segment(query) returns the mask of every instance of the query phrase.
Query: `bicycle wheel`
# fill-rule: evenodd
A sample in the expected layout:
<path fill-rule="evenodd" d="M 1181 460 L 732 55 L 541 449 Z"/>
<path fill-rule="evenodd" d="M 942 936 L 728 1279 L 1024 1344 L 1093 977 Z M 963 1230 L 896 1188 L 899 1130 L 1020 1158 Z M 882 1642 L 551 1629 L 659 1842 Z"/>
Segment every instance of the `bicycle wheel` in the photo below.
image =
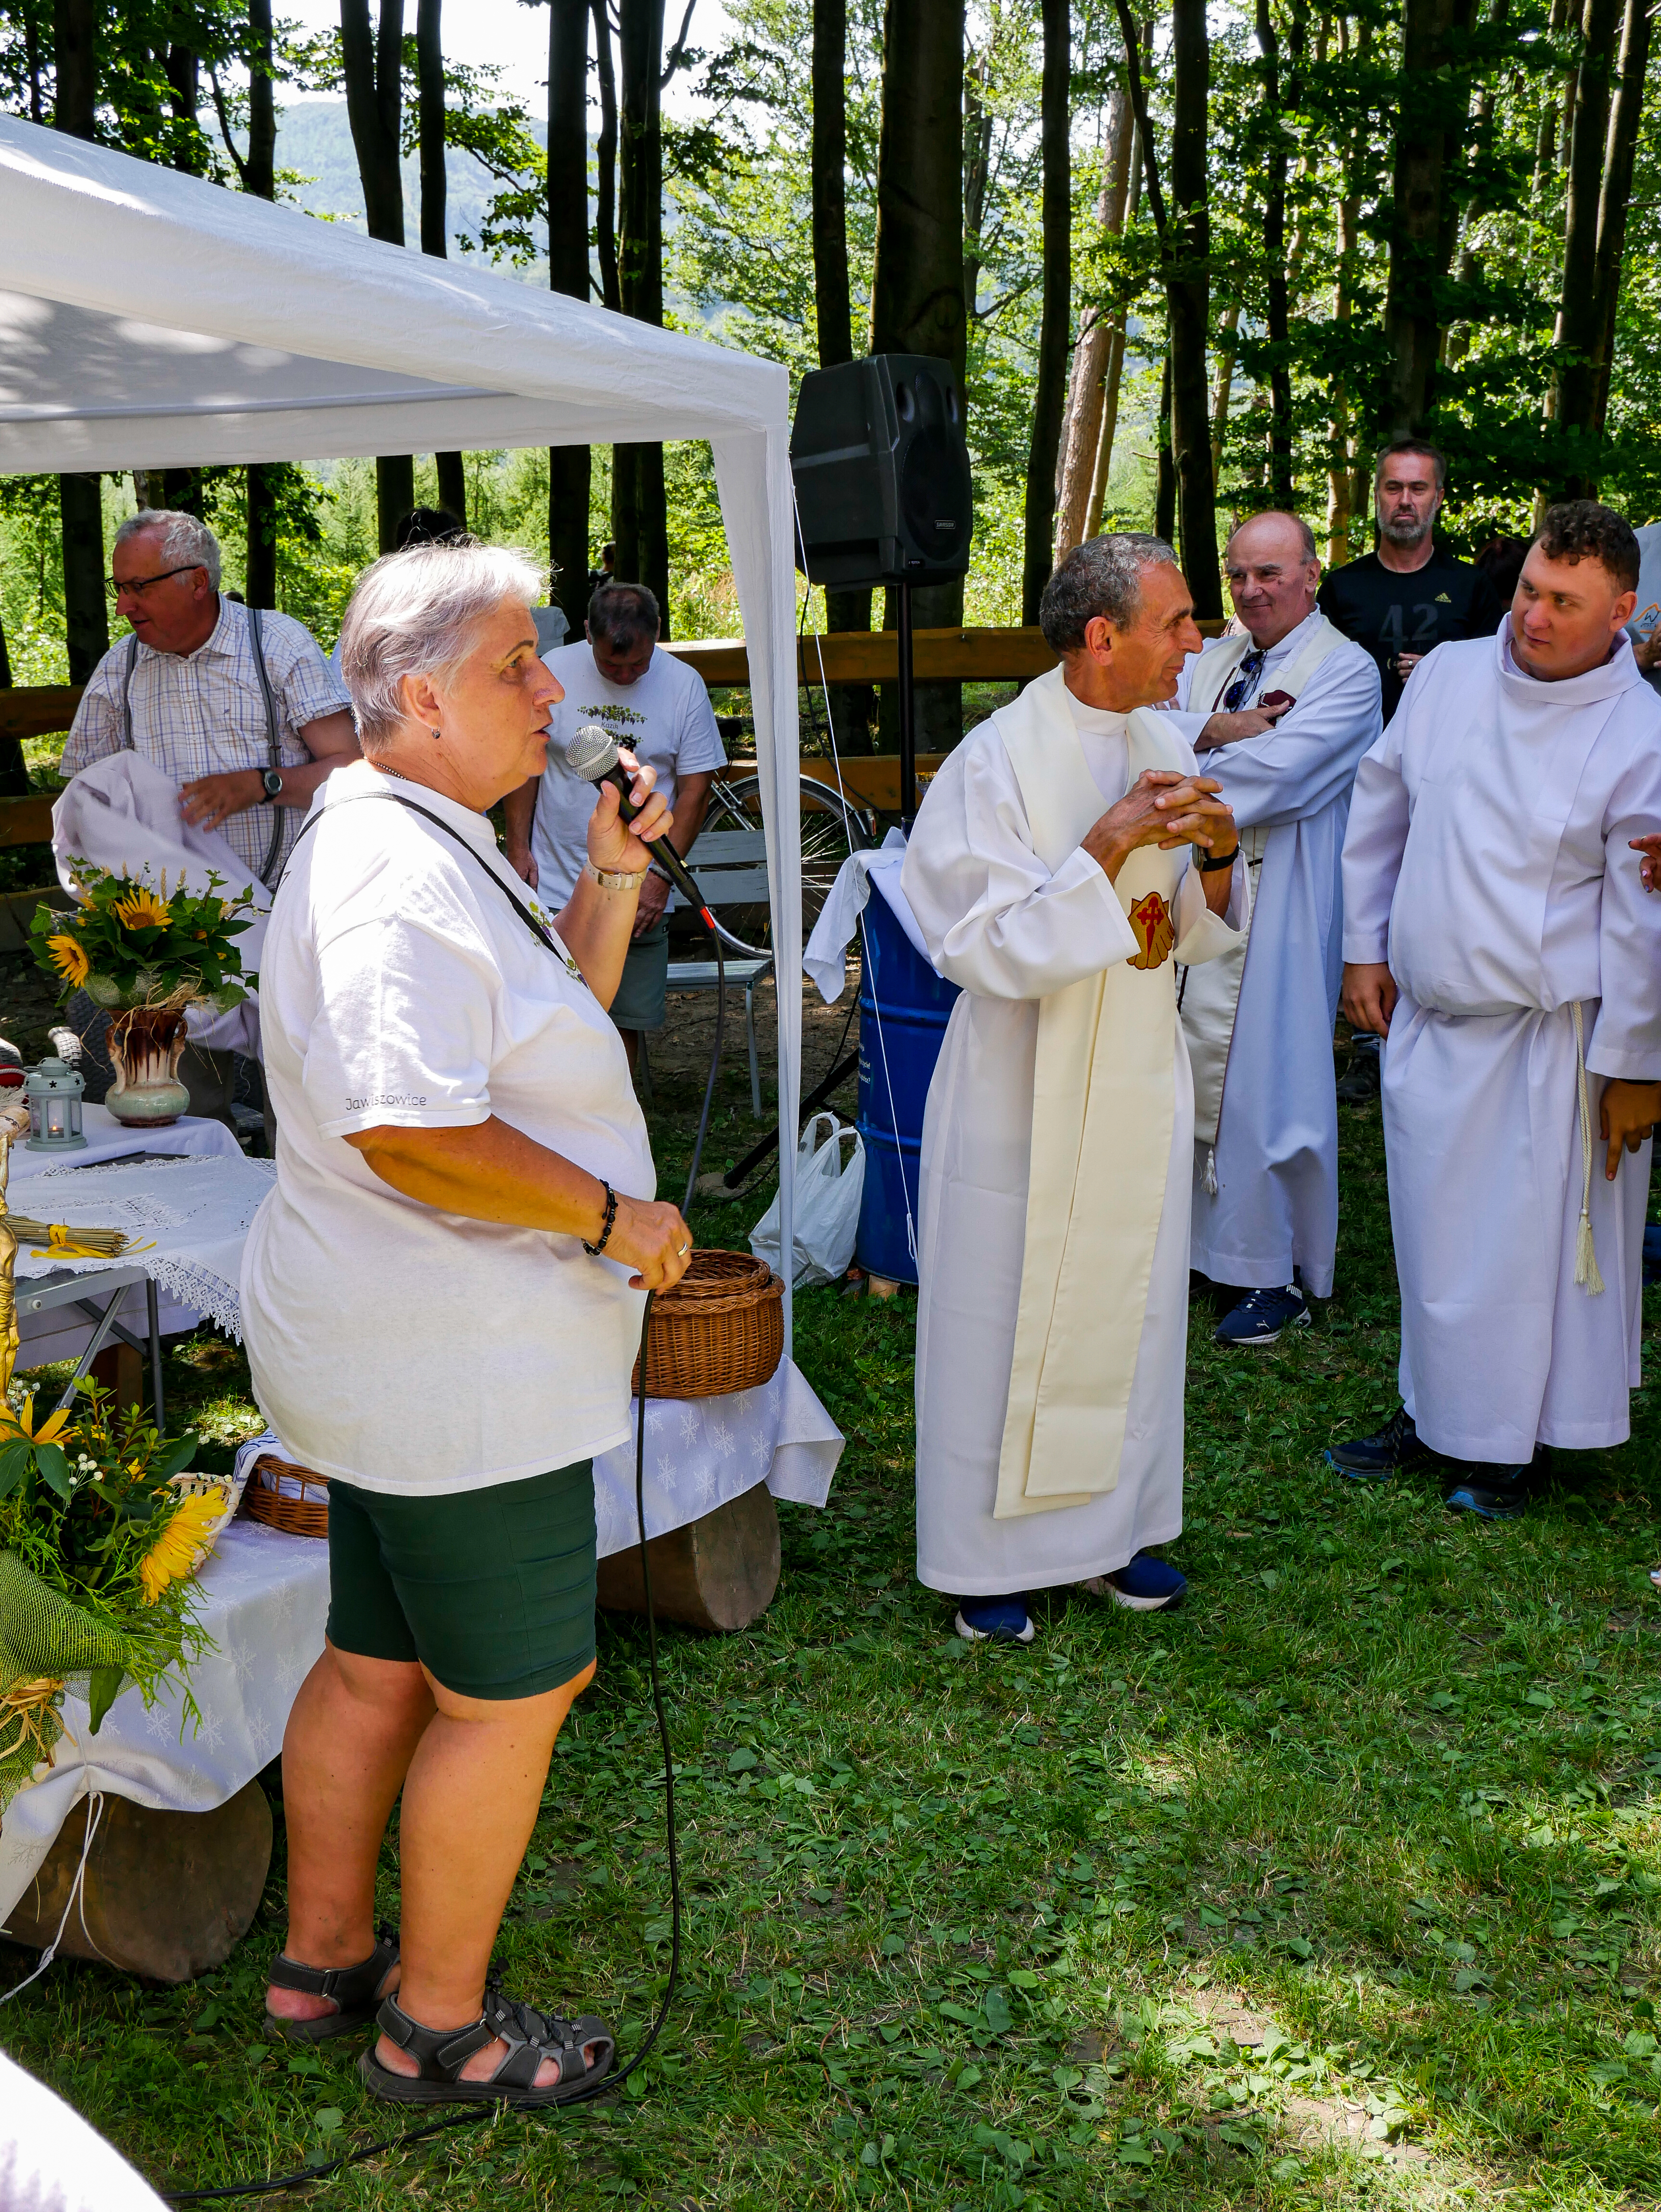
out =
<path fill-rule="evenodd" d="M 867 848 L 871 842 L 859 814 L 834 791 L 804 779 L 800 787 L 802 914 L 802 940 L 805 945 L 840 870 L 850 853 Z M 717 779 L 705 822 L 706 831 L 726 827 L 755 829 L 762 820 L 760 779 L 752 776 L 728 781 Z M 715 818 L 718 804 L 723 818 Z"/>

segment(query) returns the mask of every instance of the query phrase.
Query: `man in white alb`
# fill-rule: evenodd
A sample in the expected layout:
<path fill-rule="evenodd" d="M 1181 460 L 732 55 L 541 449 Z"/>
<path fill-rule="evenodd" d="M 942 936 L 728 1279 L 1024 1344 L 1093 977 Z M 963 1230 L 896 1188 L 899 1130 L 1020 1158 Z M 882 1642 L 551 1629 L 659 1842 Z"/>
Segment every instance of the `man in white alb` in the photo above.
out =
<path fill-rule="evenodd" d="M 1181 1573 L 1150 1550 L 1180 1533 L 1193 1092 L 1175 1002 L 1175 963 L 1211 958 L 1231 946 L 1244 890 L 1233 820 L 1177 729 L 1147 707 L 1172 698 L 1183 659 L 1199 647 L 1189 590 L 1168 545 L 1148 536 L 1089 540 L 1069 554 L 1045 587 L 1040 621 L 1062 664 L 976 730 L 948 758 L 922 802 L 901 884 L 939 972 L 960 986 L 928 1095 L 922 1148 L 916 1386 L 918 1578 L 959 1595 L 958 1634 L 1031 1641 L 1030 1592 L 1083 1581 L 1141 1610 L 1174 1604 L 1186 1587 Z"/>
<path fill-rule="evenodd" d="M 1244 522 L 1229 538 L 1223 564 L 1244 635 L 1212 641 L 1183 670 L 1173 723 L 1185 733 L 1235 814 L 1246 859 L 1249 938 L 1236 952 L 1178 975 L 1178 1000 L 1194 1074 L 1196 1111 L 1191 1266 L 1225 1292 L 1218 1342 L 1260 1348 L 1311 1319 L 1305 1294 L 1331 1295 L 1337 1231 L 1337 1121 L 1332 1036 L 1341 978 L 1341 857 L 1352 785 L 1359 761 L 1381 733 L 1380 681 L 1372 658 L 1335 628 L 1316 607 L 1320 568 L 1308 524 L 1287 512 L 1269 511 Z"/>
<path fill-rule="evenodd" d="M 1627 847 L 1661 826 L 1661 703 L 1640 674 L 1621 626 L 1631 617 L 1640 563 L 1634 533 L 1609 509 L 1584 500 L 1549 509 L 1495 638 L 1441 645 L 1412 672 L 1401 708 L 1358 774 L 1344 855 L 1344 1009 L 1352 1024 L 1385 1036 L 1382 1093 L 1393 1234 L 1402 1296 L 1401 1408 L 1380 1433 L 1334 1447 L 1328 1457 L 1349 1476 L 1376 1479 L 1438 1459 L 1456 1462 L 1448 1504 L 1494 1518 L 1520 1513 L 1538 1445 L 1596 1450 L 1628 1437 L 1628 1389 L 1638 1382 L 1641 1246 L 1653 1125 L 1661 1111 L 1661 923 Z"/>

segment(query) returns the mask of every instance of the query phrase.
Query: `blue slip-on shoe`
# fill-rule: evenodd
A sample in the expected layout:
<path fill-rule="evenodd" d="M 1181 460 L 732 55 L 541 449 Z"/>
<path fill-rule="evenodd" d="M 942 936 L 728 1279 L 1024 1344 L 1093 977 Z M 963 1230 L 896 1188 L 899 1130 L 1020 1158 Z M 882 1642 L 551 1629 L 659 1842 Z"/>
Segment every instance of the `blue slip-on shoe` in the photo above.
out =
<path fill-rule="evenodd" d="M 1661 1280 L 1661 1224 L 1652 1224 L 1645 1228 L 1642 1251 L 1642 1280 L 1645 1287 Z"/>
<path fill-rule="evenodd" d="M 1213 1335 L 1217 1343 L 1251 1348 L 1267 1347 L 1277 1342 L 1286 1329 L 1310 1327 L 1311 1317 L 1306 1298 L 1300 1288 L 1294 1285 L 1283 1287 L 1248 1291 L 1217 1325 Z"/>
<path fill-rule="evenodd" d="M 1400 1407 L 1379 1432 L 1332 1446 L 1323 1452 L 1324 1462 L 1348 1478 L 1357 1480 L 1385 1480 L 1397 1473 L 1415 1471 L 1435 1464 L 1438 1455 L 1419 1438 L 1413 1421 Z"/>
<path fill-rule="evenodd" d="M 1506 1466 L 1485 1463 L 1467 1463 L 1469 1468 L 1443 1501 L 1451 1510 L 1471 1513 L 1485 1520 L 1513 1520 L 1522 1516 L 1527 1505 L 1527 1479 L 1530 1471 L 1530 1464 Z"/>
<path fill-rule="evenodd" d="M 1116 1603 L 1131 1610 L 1158 1611 L 1172 1608 L 1181 1601 L 1188 1587 L 1185 1577 L 1165 1560 L 1151 1553 L 1140 1552 L 1122 1568 L 1101 1577 L 1107 1592 Z"/>
<path fill-rule="evenodd" d="M 957 1635 L 967 1642 L 983 1640 L 1030 1644 L 1037 1632 L 1023 1595 L 1003 1596 L 964 1598 L 961 1601 L 954 1624 Z"/>

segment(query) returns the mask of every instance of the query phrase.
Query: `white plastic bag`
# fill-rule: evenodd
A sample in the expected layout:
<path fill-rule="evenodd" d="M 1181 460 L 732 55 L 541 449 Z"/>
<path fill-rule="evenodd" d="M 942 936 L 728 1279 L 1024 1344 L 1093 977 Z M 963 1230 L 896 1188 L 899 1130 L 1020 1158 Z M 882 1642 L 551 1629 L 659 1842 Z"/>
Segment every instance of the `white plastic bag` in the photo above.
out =
<path fill-rule="evenodd" d="M 852 1125 L 841 1123 L 834 1113 L 814 1115 L 803 1129 L 794 1169 L 794 1285 L 800 1288 L 839 1280 L 846 1273 L 853 1256 L 863 1186 L 865 1158 L 862 1139 Z M 780 1197 L 777 1194 L 749 1237 L 751 1251 L 782 1276 L 780 1249 Z M 843 1139 L 850 1140 L 851 1150 L 844 1158 Z"/>

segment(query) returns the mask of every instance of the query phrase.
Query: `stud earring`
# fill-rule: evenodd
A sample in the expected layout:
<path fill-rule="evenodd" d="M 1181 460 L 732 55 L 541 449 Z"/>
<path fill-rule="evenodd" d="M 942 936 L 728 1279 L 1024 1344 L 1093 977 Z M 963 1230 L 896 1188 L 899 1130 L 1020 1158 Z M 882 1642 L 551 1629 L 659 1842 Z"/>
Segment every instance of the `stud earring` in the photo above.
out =
<path fill-rule="evenodd" d="M 429 726 L 429 735 L 435 742 L 441 738 L 441 729 L 437 726 Z"/>

